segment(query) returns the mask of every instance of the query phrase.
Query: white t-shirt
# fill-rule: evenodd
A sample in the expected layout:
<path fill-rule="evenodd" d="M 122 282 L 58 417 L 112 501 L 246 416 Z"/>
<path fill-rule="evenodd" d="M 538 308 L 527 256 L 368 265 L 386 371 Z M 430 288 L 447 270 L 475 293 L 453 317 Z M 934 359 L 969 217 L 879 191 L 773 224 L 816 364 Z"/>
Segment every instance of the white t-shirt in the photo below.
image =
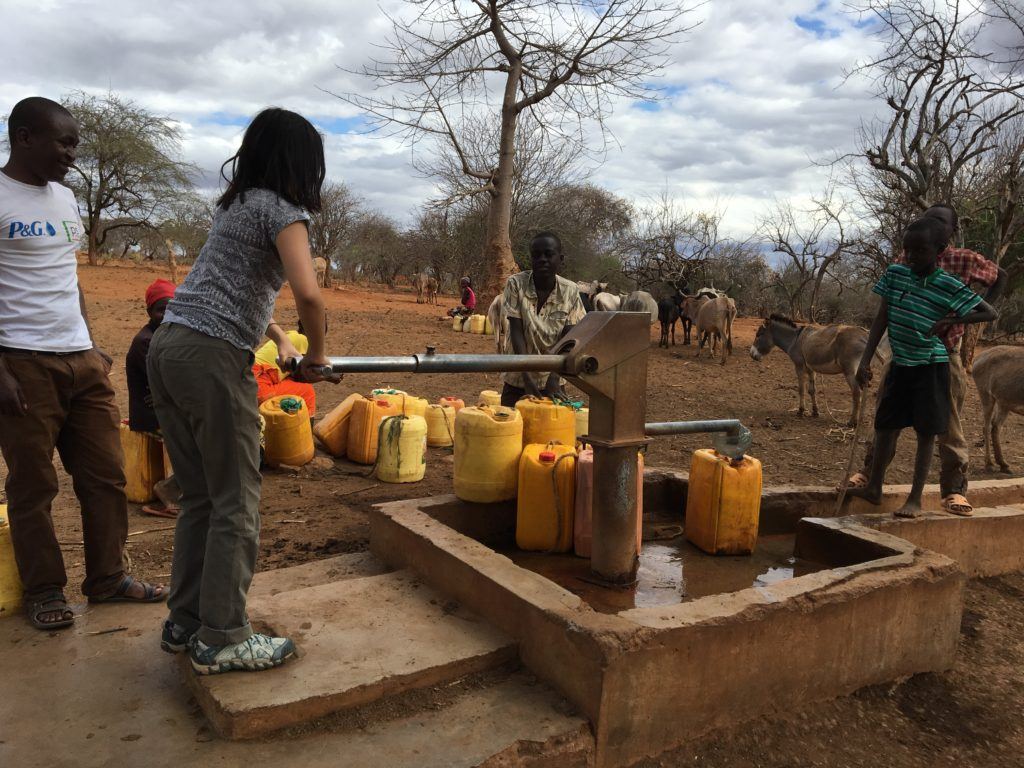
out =
<path fill-rule="evenodd" d="M 93 345 L 80 308 L 76 252 L 83 230 L 78 204 L 71 189 L 57 183 L 38 186 L 18 182 L 0 171 L 0 346 L 38 351 L 71 352 L 90 349 Z"/>

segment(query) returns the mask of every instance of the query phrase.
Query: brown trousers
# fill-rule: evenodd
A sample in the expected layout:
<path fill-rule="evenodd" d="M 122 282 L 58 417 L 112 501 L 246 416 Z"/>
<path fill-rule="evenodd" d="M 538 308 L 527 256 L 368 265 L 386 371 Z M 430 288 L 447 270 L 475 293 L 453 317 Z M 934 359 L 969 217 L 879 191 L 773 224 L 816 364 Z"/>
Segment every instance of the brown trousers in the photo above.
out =
<path fill-rule="evenodd" d="M 959 348 L 949 354 L 951 413 L 947 432 L 937 436 L 940 465 L 940 494 L 944 498 L 954 493 L 966 495 L 968 484 L 969 445 L 962 423 L 962 416 L 968 383 Z M 869 476 L 873 456 L 874 444 L 873 437 L 869 440 L 862 472 Z M 877 382 L 883 382 L 888 372 L 888 366 L 885 365 Z M 881 384 L 876 389 L 876 408 L 878 394 L 881 390 Z"/>
<path fill-rule="evenodd" d="M 8 469 L 6 484 L 9 520 L 16 560 L 27 598 L 62 589 L 68 584 L 63 559 L 51 517 L 51 504 L 58 491 L 58 476 L 52 460 L 55 447 L 71 480 L 81 508 L 86 574 L 81 590 L 86 595 L 105 595 L 117 588 L 124 574 L 123 552 L 127 534 L 127 506 L 118 413 L 105 361 L 93 350 L 61 356 L 14 352 L 3 352 L 8 367 L 18 381 L 30 408 L 24 416 L 0 416 L 0 448 Z"/>

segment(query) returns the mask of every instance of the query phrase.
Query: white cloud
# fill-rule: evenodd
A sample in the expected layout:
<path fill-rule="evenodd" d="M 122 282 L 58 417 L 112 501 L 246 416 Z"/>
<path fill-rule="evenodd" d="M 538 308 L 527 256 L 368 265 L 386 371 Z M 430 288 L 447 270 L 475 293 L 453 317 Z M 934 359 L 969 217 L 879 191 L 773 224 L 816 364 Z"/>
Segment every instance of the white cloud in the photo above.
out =
<path fill-rule="evenodd" d="M 359 117 L 352 107 L 320 90 L 365 91 L 371 85 L 339 68 L 356 69 L 371 59 L 390 28 L 377 4 L 358 0 L 239 0 L 139 3 L 132 0 L 51 0 L 27 5 L 5 4 L 5 25 L 19 32 L 5 40 L 5 65 L 0 74 L 0 114 L 6 114 L 17 99 L 34 94 L 56 97 L 72 89 L 116 92 L 182 122 L 185 155 L 211 179 L 237 146 L 244 119 L 268 103 L 298 110 L 328 129 L 329 176 L 347 181 L 369 203 L 404 221 L 431 193 L 432 183 L 416 174 L 409 161 L 409 150 L 390 137 L 330 131 L 341 120 Z M 844 71 L 869 54 L 874 44 L 868 33 L 841 12 L 838 1 L 782 0 L 770 3 L 716 0 L 700 7 L 691 18 L 702 21 L 673 51 L 673 60 L 658 83 L 670 95 L 653 110 L 637 104 L 619 103 L 609 123 L 618 141 L 590 179 L 637 201 L 668 187 L 696 207 L 723 201 L 728 207 L 727 226 L 737 233 L 749 232 L 757 215 L 777 196 L 803 199 L 822 188 L 828 173 L 813 163 L 852 149 L 860 120 L 868 118 L 875 105 L 861 81 L 842 82 Z M 400 8 L 398 0 L 389 0 L 384 7 Z"/>

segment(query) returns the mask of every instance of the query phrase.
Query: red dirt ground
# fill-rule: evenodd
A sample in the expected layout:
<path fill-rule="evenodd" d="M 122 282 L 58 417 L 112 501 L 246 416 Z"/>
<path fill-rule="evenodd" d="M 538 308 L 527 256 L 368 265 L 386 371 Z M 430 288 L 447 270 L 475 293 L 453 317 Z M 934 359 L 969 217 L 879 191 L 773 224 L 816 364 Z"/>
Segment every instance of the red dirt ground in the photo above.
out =
<path fill-rule="evenodd" d="M 837 483 L 850 451 L 851 430 L 845 428 L 850 406 L 849 390 L 839 376 L 819 378 L 821 418 L 797 418 L 795 380 L 791 363 L 778 349 L 759 364 L 746 354 L 759 321 L 742 317 L 737 323 L 735 353 L 723 368 L 706 357 L 696 360 L 694 346 L 657 349 L 657 326 L 653 326 L 647 409 L 648 421 L 737 417 L 754 431 L 752 454 L 763 462 L 765 485 Z M 451 492 L 451 452 L 431 448 L 426 479 L 411 485 L 387 485 L 366 477 L 367 469 L 344 461 L 325 460 L 296 472 L 267 470 L 263 482 L 260 569 L 270 569 L 367 547 L 366 511 L 377 502 Z M 661 765 L 875 765 L 936 765 L 913 755 L 903 743 L 908 735 L 898 727 L 876 735 L 880 743 L 843 760 L 843 741 L 810 735 L 806 719 L 820 728 L 824 718 L 842 733 L 851 718 L 896 716 L 895 711 L 924 724 L 932 707 L 946 712 L 951 687 L 966 686 L 959 696 L 986 695 L 964 670 L 945 676 L 930 676 L 882 691 L 870 690 L 840 701 L 797 722 L 768 720 L 716 742 L 698 745 Z M 329 313 L 328 352 L 335 355 L 408 354 L 434 344 L 441 353 L 493 352 L 493 338 L 454 333 L 442 314 L 453 298 L 441 296 L 441 306 L 417 305 L 413 293 L 347 286 L 324 291 Z M 80 274 L 96 339 L 115 359 L 112 379 L 122 412 L 128 410 L 123 360 L 132 338 L 146 320 L 142 298 L 147 284 L 166 272 L 144 267 L 81 267 Z M 441 375 L 396 374 L 387 378 L 351 374 L 339 385 L 317 384 L 320 415 L 354 391 L 366 394 L 376 386 L 394 386 L 433 400 L 448 393 L 472 401 L 482 389 L 501 389 L 497 374 Z M 168 580 L 172 535 L 170 521 L 146 517 L 131 505 L 129 550 L 136 573 L 151 579 Z M 83 576 L 80 520 L 68 477 L 61 472 L 61 491 L 54 506 L 54 521 L 65 552 L 72 593 Z M 659 438 L 649 447 L 647 465 L 687 469 L 691 450 L 708 445 L 706 437 Z M 1000 615 L 983 613 L 990 596 L 1012 589 L 1017 598 L 1024 594 L 1021 579 L 1014 577 L 1012 583 L 995 580 L 973 584 L 967 621 L 998 629 Z M 1012 417 L 1004 430 L 1004 449 L 1012 466 L 1024 467 L 1024 421 Z M 914 440 L 906 436 L 891 470 L 888 482 L 909 482 Z M 1015 669 L 998 697 L 1019 712 L 1022 677 Z M 976 392 L 970 388 L 965 425 L 972 438 L 980 438 L 980 413 Z M 294 325 L 296 314 L 287 288 L 278 302 L 277 320 L 286 326 Z M 954 752 L 981 766 L 977 748 L 953 744 Z M 942 742 L 944 724 L 936 721 L 932 741 Z M 963 638 L 972 662 L 971 630 Z M 1014 659 L 1022 654 L 1014 636 Z"/>

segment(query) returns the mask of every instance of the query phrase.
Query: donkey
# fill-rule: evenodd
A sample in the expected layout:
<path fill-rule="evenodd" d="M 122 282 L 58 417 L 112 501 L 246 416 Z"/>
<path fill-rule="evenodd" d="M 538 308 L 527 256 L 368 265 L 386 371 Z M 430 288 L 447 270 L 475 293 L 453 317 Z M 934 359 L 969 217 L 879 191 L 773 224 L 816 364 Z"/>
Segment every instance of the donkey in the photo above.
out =
<path fill-rule="evenodd" d="M 1001 426 L 1010 413 L 1024 414 L 1024 348 L 1004 345 L 988 349 L 975 358 L 973 368 L 973 376 L 983 408 L 984 436 L 986 459 L 986 469 L 993 470 L 992 451 L 1002 473 L 1010 473 L 1010 468 L 1003 456 L 1000 437 Z"/>
<path fill-rule="evenodd" d="M 686 315 L 696 318 L 698 348 L 697 357 L 699 358 L 705 345 L 710 339 L 711 345 L 709 351 L 713 360 L 717 352 L 719 341 L 723 342 L 720 364 L 725 365 L 727 358 L 732 353 L 732 328 L 737 312 L 734 300 L 728 297 L 713 298 L 699 297 L 687 297 L 683 306 Z"/>
<path fill-rule="evenodd" d="M 503 296 L 500 292 L 494 298 L 488 308 L 486 315 L 493 331 L 497 354 L 504 354 L 504 349 L 509 333 L 509 326 L 507 314 L 503 300 Z"/>
<path fill-rule="evenodd" d="M 751 358 L 759 362 L 776 346 L 788 354 L 795 367 L 799 397 L 797 414 L 803 416 L 805 412 L 805 377 L 809 388 L 812 406 L 811 416 L 817 417 L 819 412 L 816 396 L 815 374 L 843 374 L 851 390 L 852 408 L 848 426 L 856 426 L 862 404 L 862 390 L 856 379 L 856 372 L 867 343 L 868 332 L 862 328 L 846 325 L 832 325 L 821 327 L 799 326 L 786 316 L 773 314 L 761 324 L 750 349 Z"/>

